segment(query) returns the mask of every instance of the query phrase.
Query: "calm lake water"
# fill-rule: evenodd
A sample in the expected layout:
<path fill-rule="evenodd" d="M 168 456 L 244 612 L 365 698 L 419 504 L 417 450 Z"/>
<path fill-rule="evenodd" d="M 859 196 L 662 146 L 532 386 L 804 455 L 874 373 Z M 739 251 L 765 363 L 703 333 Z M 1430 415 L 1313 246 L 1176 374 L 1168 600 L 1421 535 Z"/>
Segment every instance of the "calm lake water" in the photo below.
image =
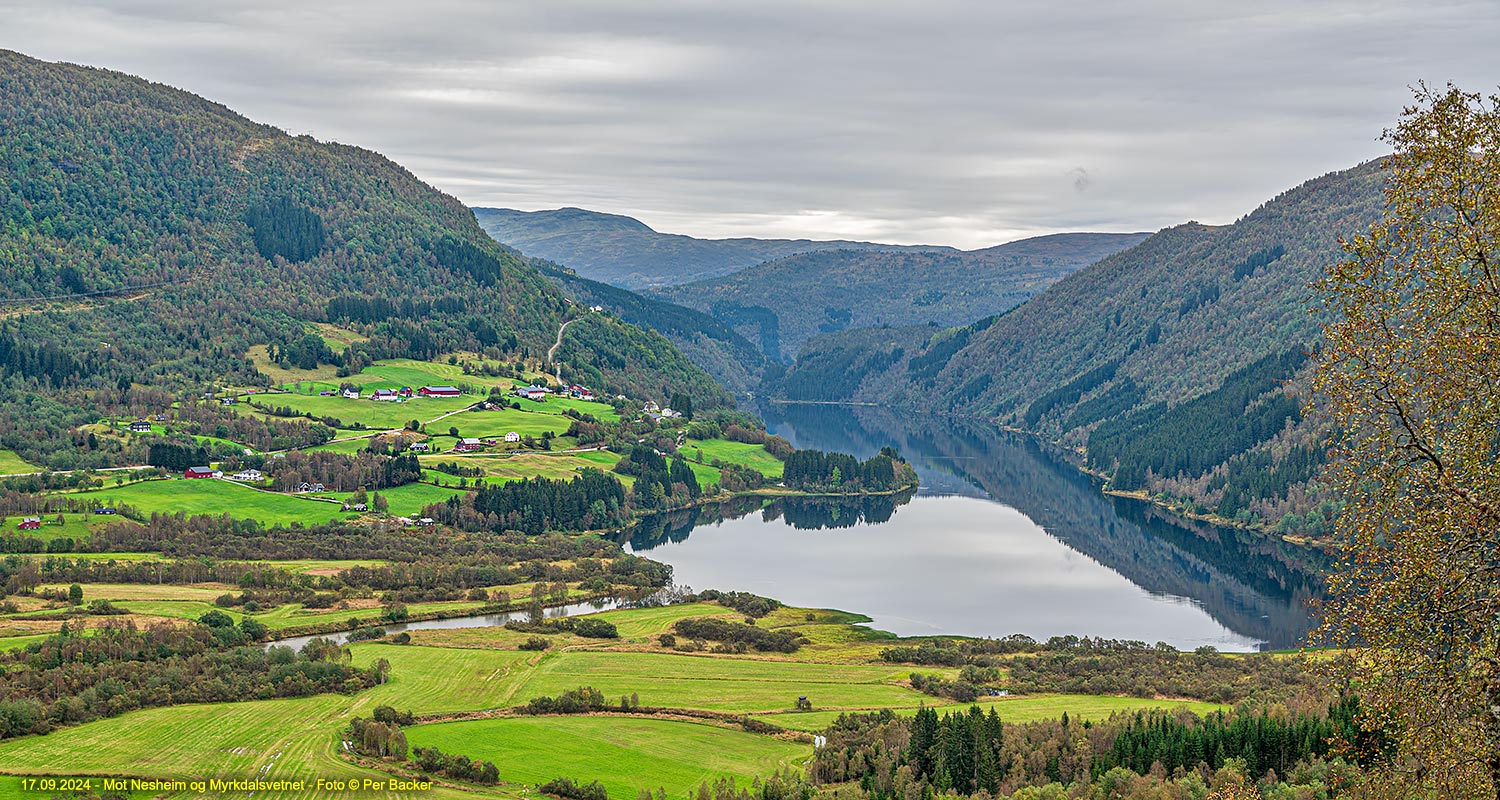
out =
<path fill-rule="evenodd" d="M 1313 553 L 1263 537 L 1168 517 L 1146 503 L 1103 495 L 1095 481 L 1034 440 L 959 419 L 896 417 L 881 410 L 823 406 L 775 406 L 762 410 L 770 427 L 800 447 L 845 451 L 867 458 L 886 445 L 896 446 L 917 469 L 923 485 L 914 497 L 838 501 L 787 499 L 763 507 L 758 501 L 663 515 L 626 532 L 628 549 L 672 565 L 678 585 L 752 591 L 798 606 L 835 608 L 869 615 L 874 627 L 903 635 L 938 634 L 996 636 L 1023 633 L 1039 639 L 1070 634 L 1239 651 L 1297 646 L 1312 625 L 1304 604 L 1320 587 Z"/>

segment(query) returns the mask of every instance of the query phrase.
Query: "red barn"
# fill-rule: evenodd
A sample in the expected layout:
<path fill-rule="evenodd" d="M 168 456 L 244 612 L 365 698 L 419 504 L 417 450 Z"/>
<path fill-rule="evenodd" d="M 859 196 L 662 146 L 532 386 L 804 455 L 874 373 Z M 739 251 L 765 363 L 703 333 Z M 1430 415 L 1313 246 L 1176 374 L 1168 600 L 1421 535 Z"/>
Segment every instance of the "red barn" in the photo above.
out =
<path fill-rule="evenodd" d="M 188 467 L 184 473 L 183 477 L 188 479 L 209 478 L 215 477 L 215 470 L 207 466 Z"/>
<path fill-rule="evenodd" d="M 461 396 L 461 392 L 458 388 L 451 386 L 423 386 L 417 392 L 424 397 L 457 397 Z"/>
<path fill-rule="evenodd" d="M 35 530 L 40 529 L 42 524 L 40 518 L 34 517 L 28 517 L 23 519 L 24 520 L 17 525 L 18 530 Z"/>

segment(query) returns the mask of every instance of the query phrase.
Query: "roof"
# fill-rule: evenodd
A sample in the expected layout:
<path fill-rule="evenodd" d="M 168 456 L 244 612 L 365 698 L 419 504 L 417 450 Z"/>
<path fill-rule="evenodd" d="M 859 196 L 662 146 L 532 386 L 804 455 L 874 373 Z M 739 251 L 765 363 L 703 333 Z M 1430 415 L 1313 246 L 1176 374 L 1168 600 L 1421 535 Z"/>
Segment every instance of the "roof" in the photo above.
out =
<path fill-rule="evenodd" d="M 482 444 L 481 440 L 477 438 L 466 437 L 461 440 L 461 444 L 468 445 L 477 445 Z"/>
<path fill-rule="evenodd" d="M 423 390 L 431 392 L 460 393 L 460 391 L 457 387 L 445 385 L 441 385 L 439 386 L 426 386 L 422 387 Z"/>

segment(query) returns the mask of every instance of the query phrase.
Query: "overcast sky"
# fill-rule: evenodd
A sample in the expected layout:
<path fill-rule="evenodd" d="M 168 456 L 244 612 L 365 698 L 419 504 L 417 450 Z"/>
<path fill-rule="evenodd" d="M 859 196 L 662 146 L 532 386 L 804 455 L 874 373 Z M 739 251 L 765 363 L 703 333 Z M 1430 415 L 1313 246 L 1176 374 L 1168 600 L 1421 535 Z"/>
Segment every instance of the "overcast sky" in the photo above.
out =
<path fill-rule="evenodd" d="M 259 0 L 235 4 L 197 0 L 0 0 L 0 45 L 37 57 L 118 69 L 205 95 L 263 123 L 380 151 L 466 203 L 532 210 L 570 205 L 637 216 L 659 230 L 697 235 L 842 238 L 979 247 L 1040 233 L 1074 230 L 1152 230 L 1186 220 L 1229 223 L 1287 187 L 1381 154 L 1378 134 L 1393 122 L 1419 79 L 1493 93 L 1500 82 L 1500 2 L 1344 0 L 964 2 L 781 2 L 774 0 L 511 2 Z"/>

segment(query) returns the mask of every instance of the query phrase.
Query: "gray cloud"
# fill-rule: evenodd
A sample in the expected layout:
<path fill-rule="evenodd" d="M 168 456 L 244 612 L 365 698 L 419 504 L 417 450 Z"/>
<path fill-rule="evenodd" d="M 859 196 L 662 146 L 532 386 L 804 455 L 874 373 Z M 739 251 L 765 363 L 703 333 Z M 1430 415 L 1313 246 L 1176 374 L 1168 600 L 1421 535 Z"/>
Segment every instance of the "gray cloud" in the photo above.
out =
<path fill-rule="evenodd" d="M 1409 100 L 1407 87 L 1419 80 L 1493 91 L 1500 69 L 1492 45 L 1500 31 L 1500 9 L 1493 2 L 1342 0 L 1241 4 L 1080 0 L 1053 8 L 1013 2 L 781 2 L 762 0 L 628 4 L 616 2 L 261 2 L 238 5 L 172 0 L 124 3 L 78 0 L 0 0 L 0 44 L 35 56 L 115 68 L 206 95 L 264 123 L 378 150 L 470 204 L 538 208 L 575 205 L 637 216 L 661 230 L 708 236 L 755 235 L 865 238 L 974 247 L 1050 231 L 1152 229 L 1189 219 L 1226 223 L 1307 178 L 1381 154 L 1377 137 Z"/>

